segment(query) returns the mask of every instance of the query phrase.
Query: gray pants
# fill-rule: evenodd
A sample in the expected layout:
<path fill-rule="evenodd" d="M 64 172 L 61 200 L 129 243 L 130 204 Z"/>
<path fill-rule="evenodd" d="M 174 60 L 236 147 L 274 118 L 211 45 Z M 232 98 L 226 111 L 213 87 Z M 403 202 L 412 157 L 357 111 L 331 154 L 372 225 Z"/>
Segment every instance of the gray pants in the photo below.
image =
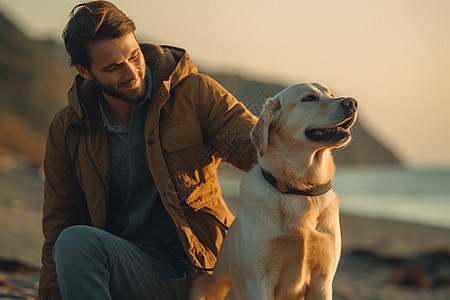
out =
<path fill-rule="evenodd" d="M 54 246 L 53 259 L 56 265 L 57 277 L 62 299 L 188 299 L 189 279 L 183 270 L 161 261 L 155 259 L 129 242 L 105 231 L 89 226 L 77 225 L 65 229 L 60 235 Z"/>

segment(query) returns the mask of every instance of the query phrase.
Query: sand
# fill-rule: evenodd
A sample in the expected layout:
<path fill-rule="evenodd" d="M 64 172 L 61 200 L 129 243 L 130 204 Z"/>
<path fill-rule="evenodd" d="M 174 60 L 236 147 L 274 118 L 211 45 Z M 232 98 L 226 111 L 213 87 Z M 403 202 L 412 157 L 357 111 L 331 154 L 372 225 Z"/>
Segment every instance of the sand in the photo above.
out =
<path fill-rule="evenodd" d="M 343 215 L 341 221 L 343 243 L 342 256 L 334 283 L 334 299 L 422 299 L 450 299 L 450 230 L 415 224 Z M 37 292 L 42 242 L 41 223 L 42 189 L 43 181 L 34 171 L 24 168 L 0 172 L 0 299 L 35 299 Z"/>

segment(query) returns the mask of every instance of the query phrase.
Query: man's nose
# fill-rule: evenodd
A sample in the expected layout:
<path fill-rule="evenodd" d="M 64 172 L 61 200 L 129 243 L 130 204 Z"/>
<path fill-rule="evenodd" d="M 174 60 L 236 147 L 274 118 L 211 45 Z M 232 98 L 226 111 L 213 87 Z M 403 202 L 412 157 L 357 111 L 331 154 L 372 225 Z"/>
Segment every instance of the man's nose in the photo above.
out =
<path fill-rule="evenodd" d="M 341 104 L 349 109 L 353 111 L 356 111 L 358 107 L 357 100 L 353 98 L 349 97 L 343 100 Z"/>
<path fill-rule="evenodd" d="M 124 67 L 123 69 L 124 73 L 123 75 L 126 81 L 127 80 L 134 80 L 137 78 L 138 74 L 137 70 L 135 67 L 135 65 L 129 62 L 125 62 L 127 63 L 124 63 Z"/>

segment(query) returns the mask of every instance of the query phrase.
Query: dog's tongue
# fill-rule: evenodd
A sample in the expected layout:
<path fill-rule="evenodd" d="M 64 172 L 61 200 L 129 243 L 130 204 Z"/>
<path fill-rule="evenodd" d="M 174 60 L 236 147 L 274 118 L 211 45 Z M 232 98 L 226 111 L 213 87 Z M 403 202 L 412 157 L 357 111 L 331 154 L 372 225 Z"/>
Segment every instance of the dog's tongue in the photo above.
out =
<path fill-rule="evenodd" d="M 333 128 L 329 128 L 319 129 L 315 131 L 315 135 L 319 135 L 318 136 L 326 134 L 341 132 L 349 132 L 349 129 L 345 129 L 341 127 L 335 127 Z"/>
<path fill-rule="evenodd" d="M 317 130 L 313 133 L 318 136 L 323 135 L 324 135 L 324 132 L 321 130 Z"/>

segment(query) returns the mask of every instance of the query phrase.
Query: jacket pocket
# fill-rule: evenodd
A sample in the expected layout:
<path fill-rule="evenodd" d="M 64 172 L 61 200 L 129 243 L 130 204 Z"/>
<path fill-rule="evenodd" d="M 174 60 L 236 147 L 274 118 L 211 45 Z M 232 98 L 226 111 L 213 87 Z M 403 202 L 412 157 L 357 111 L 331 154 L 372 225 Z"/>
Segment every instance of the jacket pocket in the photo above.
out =
<path fill-rule="evenodd" d="M 168 152 L 175 152 L 195 146 L 203 144 L 203 140 L 202 136 L 201 129 L 199 122 L 195 120 L 168 128 L 163 130 L 161 134 L 161 144 L 163 149 Z"/>
<path fill-rule="evenodd" d="M 211 181 L 205 177 L 204 168 L 212 162 L 211 157 L 206 154 L 200 125 L 197 119 L 161 130 L 161 145 L 166 163 L 168 167 L 171 177 L 171 181 L 175 186 L 179 201 L 179 206 L 189 206 L 196 210 L 204 206 L 206 202 L 210 200 L 215 191 L 211 185 Z"/>

